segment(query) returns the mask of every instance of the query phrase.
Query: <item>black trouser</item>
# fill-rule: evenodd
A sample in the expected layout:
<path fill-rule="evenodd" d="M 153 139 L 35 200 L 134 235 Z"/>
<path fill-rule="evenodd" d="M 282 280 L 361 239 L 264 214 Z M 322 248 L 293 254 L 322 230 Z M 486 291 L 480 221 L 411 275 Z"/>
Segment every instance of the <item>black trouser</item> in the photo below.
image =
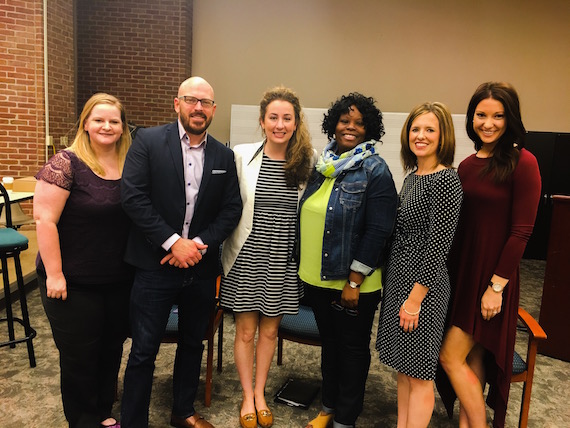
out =
<path fill-rule="evenodd" d="M 88 287 L 67 283 L 67 300 L 47 298 L 45 279 L 38 271 L 38 279 L 43 305 L 51 326 L 54 339 L 60 354 L 61 390 L 65 416 L 71 428 L 83 428 L 100 427 L 100 423 L 110 416 L 115 396 L 117 378 L 121 361 L 124 342 L 128 334 L 129 326 L 128 313 L 131 282 Z"/>
<path fill-rule="evenodd" d="M 364 398 L 365 385 L 370 365 L 370 341 L 373 319 L 379 303 L 381 292 L 367 293 L 360 293 L 357 316 L 351 315 L 344 310 L 339 310 L 332 307 L 331 302 L 340 302 L 341 291 L 307 285 L 306 290 L 306 296 L 313 309 L 321 337 L 322 344 L 321 361 L 322 379 L 322 399 L 323 407 L 335 413 L 335 422 L 345 425 L 353 426 L 362 410 Z"/>

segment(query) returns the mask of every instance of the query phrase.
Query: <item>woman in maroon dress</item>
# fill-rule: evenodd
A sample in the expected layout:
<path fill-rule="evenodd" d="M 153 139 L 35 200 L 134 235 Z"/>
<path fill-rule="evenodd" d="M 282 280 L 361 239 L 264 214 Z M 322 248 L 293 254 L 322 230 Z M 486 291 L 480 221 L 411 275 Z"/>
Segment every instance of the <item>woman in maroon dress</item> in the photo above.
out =
<path fill-rule="evenodd" d="M 488 82 L 479 86 L 469 102 L 466 120 L 467 132 L 477 151 L 461 163 L 458 169 L 464 192 L 462 210 L 449 261 L 454 296 L 449 315 L 449 326 L 440 353 L 440 362 L 445 372 L 440 370 L 437 381 L 439 392 L 451 416 L 456 395 L 461 402 L 460 426 L 487 427 L 485 404 L 483 394 L 485 383 L 491 384 L 486 402 L 495 410 L 494 427 L 504 426 L 512 368 L 519 298 L 519 263 L 533 228 L 540 196 L 541 184 L 537 161 L 531 153 L 523 149 L 525 129 L 521 119 L 518 95 L 513 87 L 508 83 Z"/>

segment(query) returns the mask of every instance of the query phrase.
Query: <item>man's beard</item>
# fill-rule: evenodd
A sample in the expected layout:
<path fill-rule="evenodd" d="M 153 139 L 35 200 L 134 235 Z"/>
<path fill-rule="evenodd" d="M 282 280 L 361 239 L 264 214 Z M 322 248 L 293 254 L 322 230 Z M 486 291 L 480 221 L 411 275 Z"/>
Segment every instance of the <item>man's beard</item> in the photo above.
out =
<path fill-rule="evenodd" d="M 196 114 L 193 116 L 199 116 L 205 119 L 205 122 L 203 126 L 197 127 L 191 124 L 188 116 L 180 115 L 180 120 L 185 130 L 189 134 L 196 135 L 200 135 L 204 133 L 209 126 L 212 120 L 212 116 L 208 119 L 206 115 L 200 115 Z"/>

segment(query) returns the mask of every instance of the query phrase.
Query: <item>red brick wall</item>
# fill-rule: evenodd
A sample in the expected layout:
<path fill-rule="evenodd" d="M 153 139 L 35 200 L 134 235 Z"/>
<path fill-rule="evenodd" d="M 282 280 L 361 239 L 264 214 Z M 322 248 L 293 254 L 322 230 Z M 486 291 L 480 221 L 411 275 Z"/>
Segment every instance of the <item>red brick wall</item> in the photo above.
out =
<path fill-rule="evenodd" d="M 34 175 L 44 158 L 43 151 L 45 139 L 43 70 L 43 20 L 41 0 L 0 0 L 0 176 L 10 175 L 15 177 Z"/>
<path fill-rule="evenodd" d="M 108 92 L 118 97 L 126 107 L 128 121 L 139 126 L 152 126 L 174 120 L 173 99 L 180 83 L 191 74 L 191 48 L 192 0 L 121 0 L 77 0 L 77 74 L 78 104 L 80 109 L 87 99 L 96 92 Z"/>
<path fill-rule="evenodd" d="M 57 149 L 61 149 L 60 138 L 67 135 L 70 144 L 74 136 L 73 128 L 84 102 L 96 91 L 106 91 L 119 97 L 126 106 L 129 121 L 141 126 L 151 126 L 173 120 L 175 116 L 172 101 L 180 82 L 191 75 L 192 17 L 193 0 L 123 0 L 48 0 L 48 72 L 50 131 Z M 43 27 L 43 0 L 0 0 L 0 176 L 11 175 L 16 177 L 34 175 L 45 162 L 45 125 Z"/>
<path fill-rule="evenodd" d="M 75 135 L 74 128 L 77 119 L 76 98 L 74 20 L 73 0 L 48 0 L 48 83 L 49 105 L 49 132 L 53 137 L 56 151 L 65 147 L 61 142 L 61 137 L 67 137 L 70 145 Z"/>

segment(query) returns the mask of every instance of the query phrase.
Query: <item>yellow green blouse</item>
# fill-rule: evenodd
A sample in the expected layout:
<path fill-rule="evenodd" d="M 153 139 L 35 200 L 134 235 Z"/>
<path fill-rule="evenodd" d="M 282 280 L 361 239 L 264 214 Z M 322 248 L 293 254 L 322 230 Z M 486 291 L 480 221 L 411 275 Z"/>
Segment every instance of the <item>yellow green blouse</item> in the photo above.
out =
<path fill-rule="evenodd" d="M 299 274 L 301 280 L 311 285 L 326 288 L 341 290 L 343 289 L 348 279 L 348 274 L 346 279 L 332 280 L 322 280 L 320 275 L 321 267 L 323 233 L 325 228 L 325 219 L 327 207 L 334 184 L 335 178 L 326 178 L 320 188 L 306 200 L 302 207 L 300 217 L 300 233 L 301 237 L 300 244 L 300 251 L 303 257 L 300 257 Z M 370 276 L 366 277 L 360 288 L 360 293 L 367 293 L 377 291 L 382 288 L 382 275 L 380 269 L 376 269 Z"/>

